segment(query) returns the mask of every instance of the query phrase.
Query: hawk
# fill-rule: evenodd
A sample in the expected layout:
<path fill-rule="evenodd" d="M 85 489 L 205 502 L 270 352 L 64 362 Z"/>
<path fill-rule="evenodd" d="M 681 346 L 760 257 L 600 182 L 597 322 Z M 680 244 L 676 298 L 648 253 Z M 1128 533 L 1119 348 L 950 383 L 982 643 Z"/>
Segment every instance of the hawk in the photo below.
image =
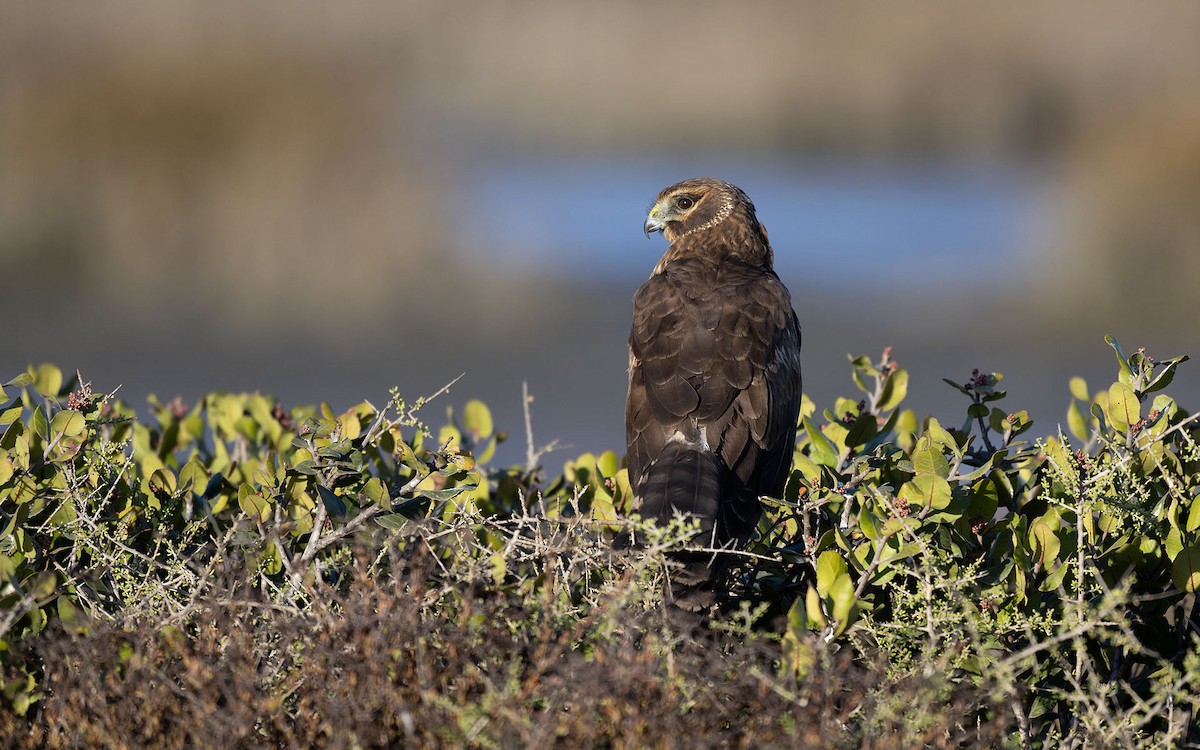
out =
<path fill-rule="evenodd" d="M 780 497 L 791 466 L 801 397 L 800 330 L 788 291 L 773 270 L 773 252 L 750 199 L 740 188 L 715 178 L 688 179 L 661 190 L 644 224 L 645 233 L 662 232 L 671 245 L 633 298 L 633 320 L 629 343 L 629 378 L 626 413 L 629 476 L 641 516 L 665 521 L 678 513 L 699 520 L 703 543 L 721 547 L 744 542 L 760 520 L 760 496 Z M 708 583 L 717 571 L 696 555 L 684 567 L 694 585 Z M 681 573 L 677 582 L 689 583 Z"/>

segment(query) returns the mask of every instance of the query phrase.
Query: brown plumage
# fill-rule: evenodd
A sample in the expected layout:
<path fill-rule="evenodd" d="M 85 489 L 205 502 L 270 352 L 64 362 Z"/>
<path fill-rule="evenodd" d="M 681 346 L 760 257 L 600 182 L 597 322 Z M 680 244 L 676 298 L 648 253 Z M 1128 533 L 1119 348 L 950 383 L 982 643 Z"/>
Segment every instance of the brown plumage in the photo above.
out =
<path fill-rule="evenodd" d="M 746 540 L 761 516 L 760 496 L 780 497 L 790 468 L 801 396 L 800 331 L 789 293 L 773 270 L 773 253 L 750 199 L 739 188 L 714 178 L 685 180 L 660 191 L 646 221 L 646 234 L 660 230 L 672 244 L 634 297 L 626 420 L 629 474 L 642 517 L 662 520 L 679 513 L 699 519 L 703 537 L 695 541 L 723 546 Z M 692 583 L 700 583 L 714 572 L 692 557 Z"/>

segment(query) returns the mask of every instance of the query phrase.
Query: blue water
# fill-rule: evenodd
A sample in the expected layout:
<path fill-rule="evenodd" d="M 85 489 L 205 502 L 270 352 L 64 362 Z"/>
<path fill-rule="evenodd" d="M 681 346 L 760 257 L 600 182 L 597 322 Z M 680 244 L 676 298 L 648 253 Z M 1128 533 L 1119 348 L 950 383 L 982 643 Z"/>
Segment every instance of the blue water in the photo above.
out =
<path fill-rule="evenodd" d="M 949 284 L 991 287 L 1017 281 L 1031 272 L 1037 234 L 1043 223 L 1044 181 L 1030 171 L 1008 165 L 945 163 L 861 163 L 731 159 L 727 160 L 637 158 L 526 158 L 490 161 L 466 174 L 459 187 L 460 200 L 472 210 L 456 212 L 467 221 L 457 227 L 456 243 L 470 256 L 516 273 L 540 273 L 574 280 L 626 282 L 646 276 L 666 245 L 661 237 L 644 238 L 641 225 L 657 190 L 688 176 L 717 176 L 740 185 L 751 197 L 775 247 L 778 271 L 786 279 L 821 285 L 890 288 L 905 284 L 920 288 Z"/>

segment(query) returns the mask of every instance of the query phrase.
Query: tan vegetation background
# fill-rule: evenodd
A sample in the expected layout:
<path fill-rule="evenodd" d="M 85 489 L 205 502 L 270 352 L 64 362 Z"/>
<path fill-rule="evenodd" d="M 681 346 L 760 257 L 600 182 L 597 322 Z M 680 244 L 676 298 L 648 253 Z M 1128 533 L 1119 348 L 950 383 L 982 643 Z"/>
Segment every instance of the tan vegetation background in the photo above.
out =
<path fill-rule="evenodd" d="M 1200 273 L 1200 4 L 1071 1 L 1052 3 L 545 3 L 379 2 L 8 3 L 0 11 L 0 367 L 6 375 L 48 358 L 139 400 L 148 392 L 192 398 L 210 389 L 261 389 L 298 401 L 383 399 L 390 385 L 415 396 L 467 371 L 455 394 L 484 396 L 504 426 L 518 431 L 520 380 L 530 380 L 540 432 L 590 450 L 619 447 L 629 290 L 498 273 L 455 245 L 454 227 L 475 209 L 454 188 L 475 161 L 494 156 L 718 153 L 872 163 L 894 159 L 1028 165 L 1050 185 L 1052 222 L 1038 234 L 1038 262 L 1025 285 L 966 300 L 948 290 L 857 299 L 789 277 L 805 329 L 806 386 L 822 404 L 846 386 L 845 352 L 867 353 L 891 343 L 914 377 L 913 404 L 931 411 L 954 396 L 939 380 L 977 367 L 1005 371 L 1015 400 L 1043 419 L 1061 419 L 1069 374 L 1107 378 L 1113 366 L 1100 337 L 1107 332 L 1158 355 L 1200 354 L 1193 288 Z M 1200 379 L 1184 365 L 1176 393 L 1200 395 Z M 628 190 L 648 200 L 661 184 L 629 184 Z M 850 269 L 847 275 L 888 275 L 888 269 Z"/>

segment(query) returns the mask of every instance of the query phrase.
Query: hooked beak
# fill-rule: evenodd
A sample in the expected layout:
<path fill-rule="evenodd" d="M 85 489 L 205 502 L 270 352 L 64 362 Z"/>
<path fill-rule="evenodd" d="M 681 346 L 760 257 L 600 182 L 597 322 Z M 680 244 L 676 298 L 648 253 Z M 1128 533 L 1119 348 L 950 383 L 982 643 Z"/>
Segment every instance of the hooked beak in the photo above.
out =
<path fill-rule="evenodd" d="M 659 217 L 660 207 L 656 204 L 651 210 L 644 224 L 644 231 L 647 238 L 654 232 L 662 232 L 666 226 L 666 222 Z"/>

